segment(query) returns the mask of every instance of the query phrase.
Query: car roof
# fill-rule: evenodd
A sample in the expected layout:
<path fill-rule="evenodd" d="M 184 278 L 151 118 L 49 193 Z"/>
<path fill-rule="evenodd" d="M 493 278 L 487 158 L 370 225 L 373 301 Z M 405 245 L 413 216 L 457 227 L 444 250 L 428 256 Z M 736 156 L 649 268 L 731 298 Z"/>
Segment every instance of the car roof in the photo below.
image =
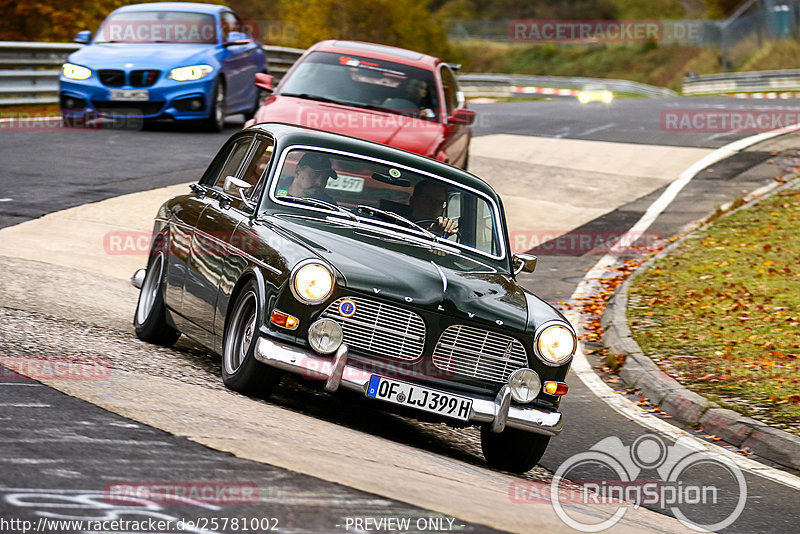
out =
<path fill-rule="evenodd" d="M 129 5 L 121 7 L 115 10 L 114 13 L 148 11 L 172 11 L 194 13 L 214 14 L 223 11 L 230 11 L 229 7 L 221 5 L 202 3 L 180 2 L 155 2 L 151 3 L 146 3 Z"/>
<path fill-rule="evenodd" d="M 312 46 L 310 50 L 330 52 L 355 55 L 421 67 L 425 67 L 432 70 L 442 63 L 441 59 L 415 51 L 386 45 L 358 41 L 336 40 L 328 40 L 319 42 Z"/>
<path fill-rule="evenodd" d="M 283 123 L 260 123 L 249 128 L 244 131 L 255 131 L 270 132 L 275 136 L 280 148 L 291 145 L 306 145 L 338 150 L 386 160 L 443 177 L 485 193 L 493 199 L 498 200 L 499 196 L 487 183 L 480 178 L 465 171 L 426 157 L 407 151 L 386 145 L 341 134 Z"/>

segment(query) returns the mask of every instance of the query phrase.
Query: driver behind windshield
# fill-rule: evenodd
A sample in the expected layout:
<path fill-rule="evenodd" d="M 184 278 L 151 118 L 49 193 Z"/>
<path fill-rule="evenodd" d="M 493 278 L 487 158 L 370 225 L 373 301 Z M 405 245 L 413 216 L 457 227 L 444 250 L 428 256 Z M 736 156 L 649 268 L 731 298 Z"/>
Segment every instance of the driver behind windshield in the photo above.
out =
<path fill-rule="evenodd" d="M 335 205 L 339 205 L 325 190 L 329 178 L 337 179 L 338 175 L 332 167 L 330 159 L 325 155 L 314 152 L 306 152 L 296 165 L 294 177 L 283 178 L 275 196 L 291 196 L 301 198 L 315 198 Z"/>
<path fill-rule="evenodd" d="M 413 222 L 421 223 L 426 229 L 442 235 L 455 234 L 457 230 L 455 221 L 444 216 L 448 198 L 447 188 L 442 184 L 433 181 L 423 180 L 416 185 L 409 200 L 410 218 Z"/>
<path fill-rule="evenodd" d="M 428 107 L 428 95 L 429 89 L 426 81 L 413 78 L 408 78 L 403 85 L 403 95 L 400 97 L 389 98 L 383 104 L 384 107 L 395 109 L 405 109 L 403 108 L 415 109 L 419 116 L 426 118 L 434 118 L 435 114 L 433 110 Z"/>

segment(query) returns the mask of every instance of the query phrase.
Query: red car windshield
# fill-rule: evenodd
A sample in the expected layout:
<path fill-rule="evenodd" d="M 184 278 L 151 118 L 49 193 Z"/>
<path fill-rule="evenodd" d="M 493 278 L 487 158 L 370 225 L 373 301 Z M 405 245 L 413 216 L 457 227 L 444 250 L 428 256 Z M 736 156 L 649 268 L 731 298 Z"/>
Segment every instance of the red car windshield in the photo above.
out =
<path fill-rule="evenodd" d="M 131 12 L 112 15 L 104 22 L 93 43 L 173 43 L 196 44 L 217 44 L 217 31 L 215 19 L 212 15 L 197 13 L 158 11 L 150 12 Z"/>
<path fill-rule="evenodd" d="M 285 81 L 280 93 L 285 96 L 292 96 L 385 111 L 439 122 L 439 99 L 433 72 L 428 70 L 392 62 L 328 52 L 314 52 L 305 58 Z"/>

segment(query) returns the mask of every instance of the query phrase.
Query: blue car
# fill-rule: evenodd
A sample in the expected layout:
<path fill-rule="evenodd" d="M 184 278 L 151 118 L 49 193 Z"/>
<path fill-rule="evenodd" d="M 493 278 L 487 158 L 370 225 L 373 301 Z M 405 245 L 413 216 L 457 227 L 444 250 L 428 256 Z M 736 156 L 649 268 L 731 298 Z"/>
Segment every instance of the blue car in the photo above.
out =
<path fill-rule="evenodd" d="M 62 116 L 67 124 L 78 124 L 96 117 L 189 120 L 201 122 L 205 130 L 218 131 L 223 130 L 225 115 L 243 113 L 249 119 L 259 107 L 259 90 L 253 83 L 256 73 L 267 73 L 266 59 L 261 44 L 242 31 L 243 23 L 231 9 L 225 6 L 197 3 L 147 3 L 122 7 L 111 13 L 93 38 L 90 31 L 79 32 L 76 41 L 87 45 L 70 55 L 61 72 L 59 93 Z"/>

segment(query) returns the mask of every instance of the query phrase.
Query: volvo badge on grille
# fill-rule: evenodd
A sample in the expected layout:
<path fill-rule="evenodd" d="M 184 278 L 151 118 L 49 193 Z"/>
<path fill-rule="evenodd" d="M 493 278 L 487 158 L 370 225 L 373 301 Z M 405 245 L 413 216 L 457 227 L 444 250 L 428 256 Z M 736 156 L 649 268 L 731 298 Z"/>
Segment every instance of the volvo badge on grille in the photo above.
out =
<path fill-rule="evenodd" d="M 356 305 L 354 301 L 350 299 L 344 299 L 339 303 L 338 310 L 339 314 L 344 317 L 352 317 L 356 312 Z"/>

